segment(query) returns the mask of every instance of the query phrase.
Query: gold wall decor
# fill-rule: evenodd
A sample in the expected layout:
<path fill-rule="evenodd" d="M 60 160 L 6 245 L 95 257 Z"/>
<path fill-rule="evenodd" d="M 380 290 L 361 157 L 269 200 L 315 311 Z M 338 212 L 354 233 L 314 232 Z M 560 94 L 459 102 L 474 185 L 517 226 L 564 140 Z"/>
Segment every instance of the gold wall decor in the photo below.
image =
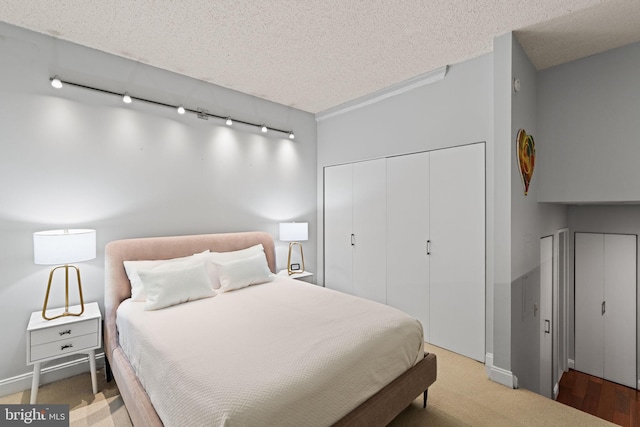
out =
<path fill-rule="evenodd" d="M 525 197 L 528 193 L 529 186 L 533 175 L 535 164 L 535 143 L 532 135 L 528 135 L 524 129 L 520 129 L 517 134 L 516 141 L 516 148 L 518 165 L 524 188 Z"/>

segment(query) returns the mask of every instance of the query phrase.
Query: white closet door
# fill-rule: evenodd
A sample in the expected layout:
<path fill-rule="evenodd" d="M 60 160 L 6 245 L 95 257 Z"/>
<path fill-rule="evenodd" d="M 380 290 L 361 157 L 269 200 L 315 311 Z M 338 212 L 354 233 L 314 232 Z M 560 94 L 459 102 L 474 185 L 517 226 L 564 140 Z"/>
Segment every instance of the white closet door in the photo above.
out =
<path fill-rule="evenodd" d="M 604 300 L 604 235 L 593 233 L 575 233 L 575 368 L 579 371 L 602 378 L 604 377 L 604 328 L 602 320 L 602 304 Z"/>
<path fill-rule="evenodd" d="M 604 234 L 604 292 L 605 312 L 603 316 L 604 324 L 604 377 L 608 380 L 636 389 L 636 261 L 636 235 L 624 235 Z"/>
<path fill-rule="evenodd" d="M 387 158 L 387 304 L 397 308 L 418 319 L 423 325 L 425 341 L 429 341 L 429 265 L 426 247 L 429 236 L 429 152 L 410 155 Z"/>
<path fill-rule="evenodd" d="M 352 250 L 351 246 L 353 197 L 352 190 L 352 174 L 353 168 L 351 164 L 327 167 L 324 171 L 324 279 L 326 287 L 351 294 L 353 293 Z"/>
<path fill-rule="evenodd" d="M 480 361 L 485 360 L 485 186 L 484 143 L 435 151 L 430 153 L 430 236 L 431 244 L 430 267 L 430 342 L 434 344 Z"/>
<path fill-rule="evenodd" d="M 353 164 L 353 225 L 354 243 L 352 247 L 353 253 L 353 294 L 362 297 L 386 304 L 386 162 L 386 158 Z"/>

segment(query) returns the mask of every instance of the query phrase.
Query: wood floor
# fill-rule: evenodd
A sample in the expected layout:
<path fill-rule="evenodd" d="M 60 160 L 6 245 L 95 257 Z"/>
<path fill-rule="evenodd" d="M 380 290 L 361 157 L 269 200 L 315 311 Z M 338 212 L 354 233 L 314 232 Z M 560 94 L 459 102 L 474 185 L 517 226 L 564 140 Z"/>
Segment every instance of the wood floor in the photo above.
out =
<path fill-rule="evenodd" d="M 640 426 L 640 393 L 636 390 L 573 370 L 571 370 L 563 374 L 559 384 L 559 390 L 557 401 L 622 426 Z"/>

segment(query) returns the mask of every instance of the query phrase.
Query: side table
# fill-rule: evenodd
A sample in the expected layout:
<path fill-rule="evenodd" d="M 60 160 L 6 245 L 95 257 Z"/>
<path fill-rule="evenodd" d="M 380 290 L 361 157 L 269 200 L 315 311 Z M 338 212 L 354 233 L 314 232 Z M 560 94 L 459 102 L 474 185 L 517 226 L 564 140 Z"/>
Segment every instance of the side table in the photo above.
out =
<path fill-rule="evenodd" d="M 287 270 L 282 270 L 278 272 L 279 277 L 280 276 L 287 277 L 294 279 L 301 280 L 309 283 L 313 283 L 312 280 L 313 273 L 306 271 L 298 272 L 291 275 L 289 275 Z"/>
<path fill-rule="evenodd" d="M 102 339 L 102 317 L 97 303 L 84 304 L 84 313 L 80 316 L 65 316 L 50 321 L 43 319 L 41 311 L 32 313 L 27 329 L 27 365 L 34 365 L 30 404 L 36 404 L 38 391 L 40 383 L 41 363 L 74 354 L 88 354 L 90 366 L 93 394 L 97 393 L 97 382 L 96 373 L 95 350 L 100 348 Z M 61 308 L 47 312 L 52 316 L 62 313 L 65 309 Z M 80 306 L 70 307 L 70 311 L 80 312 Z"/>

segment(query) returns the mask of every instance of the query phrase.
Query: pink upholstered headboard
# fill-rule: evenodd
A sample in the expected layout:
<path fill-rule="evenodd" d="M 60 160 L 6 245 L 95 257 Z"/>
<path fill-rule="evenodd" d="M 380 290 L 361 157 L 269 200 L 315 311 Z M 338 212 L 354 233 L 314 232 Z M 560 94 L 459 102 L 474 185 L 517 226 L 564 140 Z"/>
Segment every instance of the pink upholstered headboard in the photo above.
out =
<path fill-rule="evenodd" d="M 121 302 L 131 296 L 131 286 L 125 271 L 123 261 L 128 260 L 151 260 L 168 259 L 190 255 L 207 250 L 218 252 L 224 252 L 242 249 L 261 243 L 264 247 L 269 267 L 276 274 L 275 247 L 272 235 L 264 232 L 243 232 L 237 233 L 141 238 L 112 241 L 105 246 L 105 311 L 104 342 L 105 352 L 110 362 L 113 351 L 118 347 L 116 323 L 116 311 Z"/>

